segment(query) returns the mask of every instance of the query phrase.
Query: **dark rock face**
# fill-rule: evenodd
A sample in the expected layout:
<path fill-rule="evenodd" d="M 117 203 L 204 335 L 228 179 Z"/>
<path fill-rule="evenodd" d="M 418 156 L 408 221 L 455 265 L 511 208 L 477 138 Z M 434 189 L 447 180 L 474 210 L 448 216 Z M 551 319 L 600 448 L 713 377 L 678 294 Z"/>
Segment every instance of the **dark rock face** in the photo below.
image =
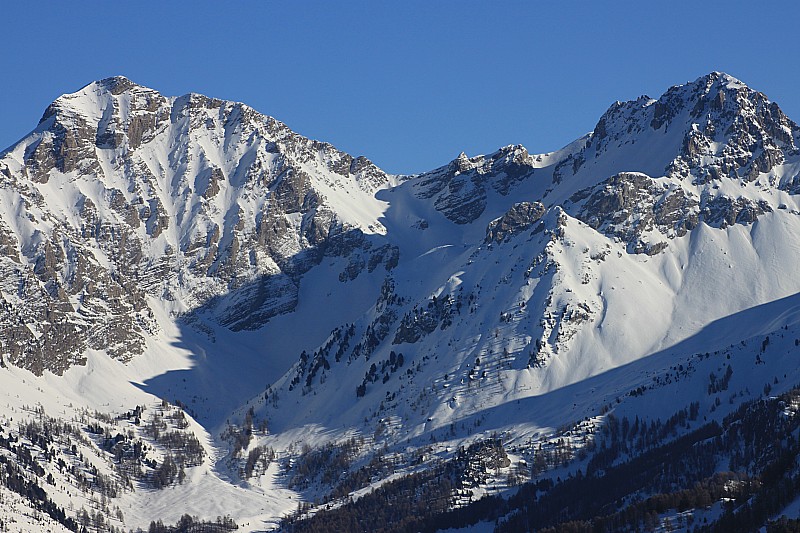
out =
<path fill-rule="evenodd" d="M 587 198 L 575 213 L 578 218 L 594 228 L 609 235 L 615 236 L 628 243 L 631 251 L 648 251 L 647 245 L 639 240 L 644 233 L 656 229 L 665 234 L 682 236 L 697 225 L 698 219 L 697 209 L 698 203 L 694 198 L 688 197 L 682 189 L 666 189 L 644 174 L 623 173 L 612 177 L 589 191 L 582 191 L 573 197 L 573 202 L 582 197 Z"/>
<path fill-rule="evenodd" d="M 488 226 L 485 239 L 487 243 L 495 242 L 500 243 L 512 236 L 522 232 L 532 227 L 546 212 L 544 205 L 539 202 L 522 202 L 516 204 L 505 214 L 501 217 L 491 222 Z"/>
<path fill-rule="evenodd" d="M 635 100 L 626 102 L 616 102 L 609 108 L 599 120 L 593 131 L 590 142 L 584 150 L 576 159 L 586 159 L 586 153 L 591 149 L 596 153 L 601 153 L 615 144 L 629 140 L 644 132 L 647 126 L 642 119 L 642 114 L 647 114 L 653 104 L 652 100 L 646 96 L 642 96 Z M 577 171 L 579 167 L 573 168 L 573 174 Z"/>
<path fill-rule="evenodd" d="M 701 207 L 701 220 L 713 227 L 724 229 L 729 226 L 736 224 L 750 224 L 756 221 L 759 216 L 773 211 L 770 205 L 763 201 L 756 202 L 745 198 L 737 198 L 735 199 L 723 196 L 718 196 L 703 203 Z"/>
<path fill-rule="evenodd" d="M 437 329 L 445 330 L 452 324 L 453 316 L 459 313 L 461 306 L 460 299 L 455 299 L 447 295 L 441 298 L 432 298 L 425 307 L 416 307 L 404 315 L 400 321 L 392 344 L 415 343 L 421 338 L 431 333 Z"/>
<path fill-rule="evenodd" d="M 217 312 L 219 323 L 235 331 L 257 329 L 271 318 L 280 314 L 292 311 L 297 304 L 299 286 L 292 278 L 285 274 L 281 273 L 272 276 L 265 276 L 238 289 L 235 294 L 235 298 L 228 298 L 226 302 L 220 304 Z"/>
<path fill-rule="evenodd" d="M 700 183 L 727 177 L 754 181 L 762 173 L 768 173 L 788 156 L 797 154 L 798 126 L 786 117 L 777 105 L 768 101 L 765 95 L 750 89 L 719 73 L 715 73 L 695 82 L 693 90 L 694 104 L 689 113 L 693 125 L 685 134 L 681 152 L 668 168 L 666 173 L 685 177 L 691 175 Z M 672 107 L 679 107 L 680 95 L 671 95 L 678 90 L 670 90 L 661 100 L 676 100 Z"/>

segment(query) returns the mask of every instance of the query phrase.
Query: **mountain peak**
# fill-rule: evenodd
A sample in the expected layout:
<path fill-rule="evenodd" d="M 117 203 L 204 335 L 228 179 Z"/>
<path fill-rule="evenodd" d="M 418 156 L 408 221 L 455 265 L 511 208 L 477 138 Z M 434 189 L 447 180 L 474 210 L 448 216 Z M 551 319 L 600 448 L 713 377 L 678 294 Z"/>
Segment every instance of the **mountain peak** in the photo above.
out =
<path fill-rule="evenodd" d="M 753 90 L 736 78 L 724 72 L 712 71 L 711 73 L 698 77 L 693 81 L 671 87 L 657 99 L 644 95 L 634 100 L 622 102 L 618 101 L 611 105 L 601 118 L 594 132 L 594 136 L 602 139 L 612 127 L 612 122 L 622 120 L 625 124 L 625 130 L 629 129 L 631 121 L 636 120 L 636 116 L 644 117 L 652 114 L 651 127 L 657 130 L 677 116 L 683 109 L 692 108 L 691 119 L 695 120 L 702 115 L 709 102 L 714 110 L 721 111 L 727 99 L 731 100 L 732 105 L 740 105 L 730 111 L 739 114 L 742 101 L 756 99 L 767 101 L 764 95 Z M 725 95 L 731 93 L 741 93 L 738 98 L 733 94 Z"/>
<path fill-rule="evenodd" d="M 50 118 L 61 113 L 71 116 L 78 115 L 95 119 L 97 114 L 102 112 L 108 104 L 112 103 L 114 98 L 126 92 L 146 93 L 150 99 L 157 97 L 164 98 L 156 91 L 137 84 L 123 76 L 114 76 L 91 82 L 74 92 L 65 94 L 60 96 L 48 106 L 39 122 L 41 124 Z"/>
<path fill-rule="evenodd" d="M 156 91 L 136 83 L 124 76 L 118 75 L 94 81 L 84 86 L 80 89 L 72 93 L 64 94 L 55 101 L 73 101 L 88 97 L 94 99 L 104 96 L 117 96 L 125 92 L 135 89 L 156 93 Z"/>
<path fill-rule="evenodd" d="M 800 135 L 799 127 L 784 115 L 776 103 L 770 102 L 764 94 L 752 89 L 736 78 L 726 73 L 714 71 L 687 83 L 671 87 L 657 99 L 645 97 L 613 104 L 597 123 L 587 147 L 592 153 L 583 155 L 578 161 L 593 160 L 609 150 L 627 150 L 626 160 L 638 159 L 643 162 L 641 168 L 613 169 L 618 170 L 639 170 L 654 176 L 670 174 L 706 181 L 724 176 L 755 180 L 759 174 L 768 172 L 798 150 L 796 140 Z M 653 157 L 656 149 L 659 157 Z"/>
<path fill-rule="evenodd" d="M 737 78 L 727 73 L 719 71 L 713 71 L 708 74 L 701 76 L 691 83 L 689 84 L 705 85 L 709 87 L 715 84 L 720 87 L 731 89 L 749 88 L 746 84 Z"/>
<path fill-rule="evenodd" d="M 123 76 L 118 75 L 102 79 L 95 82 L 92 84 L 100 88 L 110 91 L 112 94 L 117 95 L 137 85 L 129 79 Z"/>

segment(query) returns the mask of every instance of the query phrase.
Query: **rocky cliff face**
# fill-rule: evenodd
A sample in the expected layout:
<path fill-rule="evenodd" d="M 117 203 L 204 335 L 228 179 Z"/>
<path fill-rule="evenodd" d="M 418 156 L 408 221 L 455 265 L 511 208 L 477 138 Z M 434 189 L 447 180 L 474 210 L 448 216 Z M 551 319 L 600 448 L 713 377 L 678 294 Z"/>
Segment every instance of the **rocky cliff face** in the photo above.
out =
<path fill-rule="evenodd" d="M 474 221 L 483 214 L 487 204 L 487 195 L 490 189 L 503 196 L 508 195 L 513 186 L 531 175 L 535 167 L 535 161 L 523 146 L 507 146 L 490 155 L 470 158 L 463 153 L 448 165 L 422 175 L 414 185 L 418 199 L 432 199 L 437 210 L 441 212 L 450 220 L 458 224 L 467 224 Z"/>
<path fill-rule="evenodd" d="M 590 134 L 555 154 L 530 155 L 522 146 L 506 147 L 488 156 L 467 157 L 464 153 L 448 165 L 420 176 L 414 185 L 418 199 L 431 199 L 435 208 L 456 224 L 470 224 L 485 214 L 494 197 L 501 197 L 499 216 L 511 203 L 503 198 L 521 191 L 548 206 L 563 205 L 571 214 L 609 235 L 625 240 L 631 251 L 653 253 L 663 248 L 664 239 L 682 235 L 702 221 L 716 227 L 752 222 L 760 215 L 773 209 L 768 203 L 748 192 L 754 187 L 795 193 L 798 173 L 792 165 L 799 153 L 800 128 L 774 103 L 729 75 L 715 72 L 687 84 L 673 87 L 657 100 L 644 96 L 630 102 L 617 102 L 608 109 Z"/>
<path fill-rule="evenodd" d="M 376 204 L 372 193 L 387 183 L 388 176 L 363 157 L 354 158 L 326 144 L 301 137 L 276 120 L 239 103 L 226 102 L 194 94 L 172 99 L 120 77 L 94 83 L 73 94 L 62 96 L 47 108 L 36 130 L 0 157 L 3 293 L 2 315 L 4 351 L 9 361 L 41 373 L 45 368 L 58 373 L 81 360 L 86 349 L 104 350 L 123 361 L 141 352 L 145 338 L 158 328 L 147 300 L 164 300 L 175 314 L 212 305 L 220 323 L 234 329 L 256 329 L 271 317 L 295 308 L 300 276 L 325 255 L 345 255 L 366 244 L 365 234 L 385 232 L 374 217 L 335 212 L 327 196 L 347 195 L 356 203 Z"/>

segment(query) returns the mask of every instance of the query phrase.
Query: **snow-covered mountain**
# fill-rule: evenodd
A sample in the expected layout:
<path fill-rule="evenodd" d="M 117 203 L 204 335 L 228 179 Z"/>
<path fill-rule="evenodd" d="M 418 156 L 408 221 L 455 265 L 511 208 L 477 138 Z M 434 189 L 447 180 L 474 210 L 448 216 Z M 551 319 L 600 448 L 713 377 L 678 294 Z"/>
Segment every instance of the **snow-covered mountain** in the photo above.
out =
<path fill-rule="evenodd" d="M 483 408 L 557 389 L 668 348 L 695 335 L 715 320 L 797 293 L 800 287 L 793 273 L 797 258 L 798 203 L 792 193 L 800 159 L 796 144 L 800 130 L 764 97 L 727 75 L 714 73 L 686 85 L 672 88 L 658 100 L 647 98 L 612 106 L 591 134 L 555 154 L 531 156 L 522 147 L 507 147 L 491 155 L 472 158 L 463 156 L 435 171 L 405 180 L 377 196 L 390 204 L 384 223 L 400 252 L 400 264 L 388 275 L 382 294 L 364 318 L 347 329 L 335 330 L 327 344 L 304 359 L 273 388 L 284 401 L 296 396 L 299 409 L 276 408 L 266 416 L 294 425 L 300 420 L 330 424 L 350 415 L 352 425 L 367 415 L 392 413 L 405 419 L 410 431 L 425 434 L 428 426 L 448 423 L 480 412 Z M 423 379 L 407 375 L 382 383 L 387 372 L 369 373 L 373 363 L 382 368 L 392 352 L 401 352 Z M 353 390 L 363 381 L 373 402 L 351 397 L 329 412 L 324 408 L 343 387 Z M 418 397 L 431 395 L 428 409 L 408 409 Z M 488 363 L 496 374 L 493 380 L 475 378 Z M 404 400 L 382 403 L 385 396 Z M 708 338 L 709 350 L 720 340 Z"/>
<path fill-rule="evenodd" d="M 93 83 L 73 94 L 63 96 L 49 106 L 36 129 L 2 155 L 3 313 L 2 322 L 9 332 L 3 339 L 8 361 L 40 373 L 46 369 L 58 373 L 85 360 L 86 349 L 100 349 L 123 362 L 143 353 L 146 338 L 160 329 L 147 298 L 154 298 L 173 315 L 207 305 L 214 307 L 218 321 L 234 330 L 257 328 L 272 316 L 292 310 L 297 304 L 298 278 L 325 255 L 338 255 L 366 243 L 365 234 L 386 232 L 377 220 L 383 205 L 372 196 L 389 178 L 365 158 L 354 158 L 326 144 L 300 137 L 279 122 L 242 105 L 193 94 L 171 99 L 119 77 Z"/>
<path fill-rule="evenodd" d="M 462 447 L 495 457 L 476 482 L 465 489 L 473 497 L 534 475 L 531 466 L 557 439 L 574 441 L 571 456 L 534 474 L 576 472 L 610 411 L 655 421 L 695 404 L 706 420 L 720 420 L 741 404 L 800 383 L 793 347 L 800 335 L 795 266 L 800 260 L 800 129 L 775 104 L 731 76 L 715 72 L 651 98 L 613 104 L 591 132 L 557 152 L 536 155 L 517 145 L 477 158 L 463 154 L 438 169 L 415 176 L 389 176 L 370 162 L 300 136 L 280 122 L 241 104 L 195 95 L 168 98 L 119 76 L 93 83 L 50 104 L 35 130 L 0 155 L 0 338 L 7 409 L 0 422 L 37 453 L 72 456 L 83 446 L 89 489 L 116 503 L 121 515 L 114 527 L 147 527 L 151 518 L 174 522 L 185 512 L 210 520 L 229 512 L 245 530 L 261 530 L 304 502 L 338 502 L 407 475 L 435 470 L 444 460 L 463 464 Z M 76 421 L 60 451 L 49 451 L 34 430 L 10 427 L 11 416 Z M 51 488 L 47 493 L 62 508 L 91 508 L 91 498 Z M 114 496 L 98 489 L 97 471 L 120 484 Z M 53 486 L 75 482 L 67 466 L 53 470 Z M 170 460 L 186 478 L 167 475 Z M 455 495 L 446 508 L 464 504 Z"/>

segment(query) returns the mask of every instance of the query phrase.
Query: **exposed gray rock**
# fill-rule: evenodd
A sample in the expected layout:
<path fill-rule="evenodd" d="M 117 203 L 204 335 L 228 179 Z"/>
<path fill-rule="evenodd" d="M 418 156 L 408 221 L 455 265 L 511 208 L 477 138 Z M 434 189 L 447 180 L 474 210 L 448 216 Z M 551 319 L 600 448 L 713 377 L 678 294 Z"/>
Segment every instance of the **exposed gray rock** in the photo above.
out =
<path fill-rule="evenodd" d="M 514 185 L 531 176 L 534 171 L 533 160 L 523 146 L 508 146 L 488 156 L 469 158 L 463 153 L 448 165 L 421 176 L 415 184 L 417 197 L 422 199 L 435 198 L 434 207 L 450 220 L 458 224 L 471 223 L 483 214 L 487 201 L 487 193 L 491 189 L 504 196 L 508 194 Z"/>
<path fill-rule="evenodd" d="M 723 196 L 717 196 L 703 203 L 701 207 L 701 219 L 710 226 L 724 229 L 729 226 L 736 224 L 749 224 L 755 222 L 758 217 L 764 214 L 772 211 L 771 206 L 763 201 L 757 202 L 744 198 L 737 198 L 735 199 Z"/>
<path fill-rule="evenodd" d="M 445 330 L 452 324 L 453 316 L 460 313 L 461 305 L 460 297 L 454 298 L 448 295 L 438 298 L 433 296 L 425 307 L 415 307 L 403 316 L 398 327 L 392 344 L 413 343 L 437 329 Z"/>
<path fill-rule="evenodd" d="M 522 232 L 530 228 L 538 221 L 539 221 L 546 211 L 544 205 L 539 202 L 521 202 L 516 204 L 506 213 L 501 217 L 490 222 L 487 229 L 485 242 L 489 243 L 494 242 L 502 242 L 512 236 Z"/>
<path fill-rule="evenodd" d="M 581 191 L 570 199 L 579 208 L 569 207 L 570 211 L 578 218 L 594 228 L 608 235 L 615 236 L 627 243 L 630 251 L 637 253 L 656 253 L 664 247 L 660 244 L 655 247 L 648 242 L 641 240 L 644 234 L 655 229 L 665 235 L 674 236 L 682 236 L 697 225 L 699 215 L 698 210 L 699 200 L 688 196 L 682 188 L 665 188 L 650 177 L 640 173 L 621 173 L 590 189 Z"/>
<path fill-rule="evenodd" d="M 665 240 L 652 242 L 644 235 L 655 230 L 667 238 L 682 237 L 701 222 L 713 227 L 723 229 L 734 224 L 750 224 L 760 216 L 773 210 L 765 201 L 754 202 L 748 199 L 706 194 L 701 198 L 691 195 L 681 188 L 665 187 L 649 176 L 636 173 L 621 173 L 590 189 L 581 191 L 572 196 L 570 211 L 578 218 L 607 235 L 616 237 L 625 242 L 632 253 L 645 253 L 653 255 L 665 249 L 669 245 Z"/>

